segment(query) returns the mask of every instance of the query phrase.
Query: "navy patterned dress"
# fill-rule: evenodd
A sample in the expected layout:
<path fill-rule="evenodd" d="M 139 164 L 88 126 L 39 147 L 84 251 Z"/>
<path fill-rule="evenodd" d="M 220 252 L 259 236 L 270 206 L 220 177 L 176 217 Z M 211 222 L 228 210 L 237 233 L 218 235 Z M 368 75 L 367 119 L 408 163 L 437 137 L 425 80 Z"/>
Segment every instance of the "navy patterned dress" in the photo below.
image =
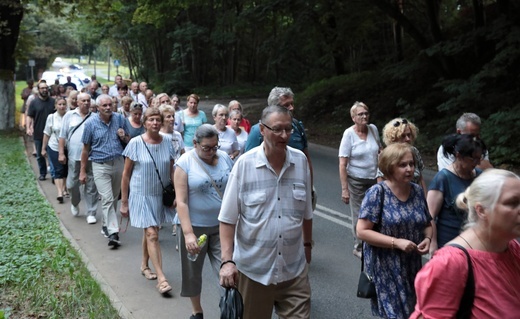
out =
<path fill-rule="evenodd" d="M 374 277 L 377 295 L 377 299 L 371 299 L 373 315 L 385 318 L 408 318 L 413 311 L 416 301 L 414 285 L 415 276 L 422 267 L 421 255 L 417 252 L 409 253 L 400 250 L 376 247 L 364 243 L 364 259 L 366 271 Z M 404 238 L 418 244 L 424 240 L 424 229 L 430 224 L 431 218 L 427 207 L 423 190 L 418 184 L 411 183 L 412 187 L 409 198 L 403 202 L 395 196 L 384 181 L 373 186 L 367 191 L 361 206 L 359 218 L 368 220 L 374 223 L 374 230 L 386 235 L 398 238 Z M 384 189 L 384 205 L 383 212 L 381 215 L 381 193 Z"/>

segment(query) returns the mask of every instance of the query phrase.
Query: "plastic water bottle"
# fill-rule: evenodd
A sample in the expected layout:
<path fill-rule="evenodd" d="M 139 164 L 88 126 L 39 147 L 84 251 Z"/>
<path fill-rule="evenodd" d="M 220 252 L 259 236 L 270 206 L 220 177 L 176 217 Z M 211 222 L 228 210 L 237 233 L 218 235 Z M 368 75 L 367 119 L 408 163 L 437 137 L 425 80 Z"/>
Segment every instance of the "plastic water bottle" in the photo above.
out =
<path fill-rule="evenodd" d="M 197 245 L 201 248 L 202 248 L 206 245 L 207 241 L 207 236 L 206 234 L 202 234 L 198 239 L 197 241 Z M 192 261 L 196 261 L 198 257 L 199 254 L 192 254 L 188 252 L 187 255 L 188 260 Z"/>

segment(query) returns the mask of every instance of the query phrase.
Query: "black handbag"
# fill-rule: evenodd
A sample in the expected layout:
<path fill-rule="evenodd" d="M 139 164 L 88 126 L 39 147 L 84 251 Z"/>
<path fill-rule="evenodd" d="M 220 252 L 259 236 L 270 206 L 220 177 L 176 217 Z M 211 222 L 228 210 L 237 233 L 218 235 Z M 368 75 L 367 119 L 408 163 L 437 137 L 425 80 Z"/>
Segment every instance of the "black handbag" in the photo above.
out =
<path fill-rule="evenodd" d="M 176 197 L 175 190 L 173 185 L 171 182 L 165 187 L 163 183 L 159 172 L 154 159 L 145 142 L 141 134 L 141 138 L 145 147 L 149 154 L 152 160 L 158 177 L 162 188 L 163 188 L 162 201 L 164 206 L 168 207 L 172 207 L 175 199 Z"/>
<path fill-rule="evenodd" d="M 376 297 L 376 292 L 375 285 L 373 281 L 373 277 L 372 277 L 365 272 L 363 270 L 360 274 L 359 280 L 358 282 L 357 297 L 362 298 L 371 299 Z"/>
<path fill-rule="evenodd" d="M 221 311 L 220 319 L 243 319 L 243 300 L 241 295 L 237 289 L 233 288 L 227 288 L 224 294 L 221 298 L 219 303 L 219 307 Z"/>
<path fill-rule="evenodd" d="M 358 283 L 357 293 L 357 297 L 362 298 L 371 299 L 377 297 L 374 280 L 372 276 L 365 271 L 364 266 L 364 250 L 363 248 L 361 259 L 361 271 Z M 382 215 L 383 211 L 384 199 L 384 188 L 380 185 L 381 189 L 381 193 L 380 214 Z M 374 255 L 372 251 L 371 258 L 371 264 L 374 265 Z"/>
<path fill-rule="evenodd" d="M 165 187 L 163 187 L 163 195 L 162 202 L 163 200 L 163 205 L 169 207 L 173 206 L 173 203 L 176 197 L 174 188 L 172 184 L 170 183 Z"/>

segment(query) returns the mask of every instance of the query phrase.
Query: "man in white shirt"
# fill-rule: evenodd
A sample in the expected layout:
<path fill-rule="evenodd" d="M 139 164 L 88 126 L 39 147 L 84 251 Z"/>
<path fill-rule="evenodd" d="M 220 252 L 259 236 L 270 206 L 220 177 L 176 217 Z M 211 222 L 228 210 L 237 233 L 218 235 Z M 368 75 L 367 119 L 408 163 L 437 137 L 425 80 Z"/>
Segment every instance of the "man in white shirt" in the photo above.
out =
<path fill-rule="evenodd" d="M 480 138 L 481 120 L 479 116 L 474 113 L 465 113 L 456 121 L 456 130 L 457 134 L 469 134 Z M 444 168 L 446 168 L 454 162 L 455 160 L 454 156 L 449 154 L 445 157 L 443 145 L 438 148 L 437 157 L 438 171 L 440 171 Z M 483 159 L 477 167 L 483 170 L 493 167 L 489 159 L 489 153 L 487 150 Z"/>
<path fill-rule="evenodd" d="M 113 97 L 118 97 L 119 95 L 118 88 L 124 86 L 122 76 L 118 74 L 118 75 L 115 76 L 114 85 L 113 85 L 109 88 L 109 92 L 108 94 Z"/>
<path fill-rule="evenodd" d="M 68 173 L 66 185 L 71 197 L 71 212 L 73 216 L 78 216 L 80 212 L 79 204 L 82 198 L 85 200 L 87 209 L 86 218 L 87 223 L 94 224 L 97 222 L 96 215 L 98 204 L 98 194 L 92 172 L 92 165 L 91 161 L 88 162 L 87 169 L 88 180 L 85 186 L 81 186 L 79 179 L 81 159 L 81 154 L 83 145 L 81 141 L 85 122 L 92 114 L 89 112 L 91 99 L 87 93 L 79 93 L 77 101 L 78 106 L 75 110 L 70 111 L 65 114 L 62 122 L 62 126 L 59 138 L 59 162 L 68 164 Z M 67 154 L 64 153 L 66 148 Z"/>
<path fill-rule="evenodd" d="M 130 89 L 129 96 L 132 97 L 133 101 L 138 102 L 139 88 L 139 84 L 136 82 L 132 82 L 131 85 Z"/>
<path fill-rule="evenodd" d="M 139 102 L 142 106 L 143 104 L 143 115 L 148 105 L 148 100 L 146 95 L 147 89 L 148 91 L 147 83 L 145 82 L 141 82 L 139 85 L 139 91 L 140 91 L 138 95 L 138 104 Z"/>
<path fill-rule="evenodd" d="M 310 318 L 310 304 L 311 290 L 308 278 L 308 264 L 311 260 L 312 236 L 311 180 L 309 166 L 305 154 L 299 150 L 287 146 L 293 129 L 291 115 L 287 109 L 279 106 L 269 106 L 263 111 L 260 129 L 264 139 L 262 144 L 239 157 L 229 177 L 219 216 L 222 259 L 220 274 L 220 284 L 225 287 L 237 286 L 244 299 L 244 318 L 271 318 L 273 307 L 280 318 Z"/>

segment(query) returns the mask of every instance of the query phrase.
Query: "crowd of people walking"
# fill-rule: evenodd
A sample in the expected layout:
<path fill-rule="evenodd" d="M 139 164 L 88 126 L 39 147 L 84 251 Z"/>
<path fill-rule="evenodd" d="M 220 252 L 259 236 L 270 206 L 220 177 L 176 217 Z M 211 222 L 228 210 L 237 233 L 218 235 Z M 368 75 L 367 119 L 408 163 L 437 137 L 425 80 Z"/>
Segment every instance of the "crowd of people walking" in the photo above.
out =
<path fill-rule="evenodd" d="M 422 173 L 424 166 L 419 151 L 413 145 L 419 129 L 406 118 L 395 118 L 383 127 L 384 148 L 380 143 L 376 127 L 369 122 L 370 112 L 365 104 L 357 101 L 350 110 L 354 125 L 345 130 L 339 150 L 339 172 L 342 189 L 342 200 L 351 207 L 354 242 L 353 256 L 363 259 L 364 270 L 373 279 L 376 296 L 371 298 L 372 315 L 383 318 L 495 318 L 514 317 L 520 292 L 520 252 L 520 188 L 512 189 L 512 185 L 520 183 L 519 177 L 513 173 L 492 168 L 486 146 L 480 137 L 480 118 L 474 113 L 464 113 L 456 123 L 456 134 L 445 136 L 438 152 L 438 171 L 427 189 Z M 431 259 L 424 267 L 421 256 L 431 255 Z"/>
<path fill-rule="evenodd" d="M 214 125 L 208 124 L 205 112 L 198 108 L 200 98 L 195 94 L 187 95 L 185 109 L 180 107 L 180 96 L 163 93 L 155 95 L 145 82 L 127 84 L 119 74 L 113 86 L 101 85 L 94 79 L 82 93 L 67 85 L 51 87 L 41 80 L 35 87 L 31 80 L 23 93 L 26 134 L 33 138 L 40 181 L 45 181 L 49 172 L 57 191 L 57 200 L 61 205 L 70 199 L 71 214 L 78 217 L 83 210 L 87 224 L 101 224 L 101 234 L 107 238 L 109 247 L 116 249 L 123 244 L 119 236 L 120 216 L 130 218 L 131 227 L 143 229 L 140 271 L 147 280 L 156 280 L 159 294 L 168 294 L 174 289 L 166 278 L 159 240 L 159 229 L 171 226 L 180 258 L 181 296 L 190 298 L 193 319 L 205 317 L 201 302 L 203 264 L 207 256 L 222 289 L 237 288 L 243 298 L 245 318 L 271 318 L 273 311 L 281 318 L 311 318 L 311 288 L 308 275 L 314 243 L 312 229 L 316 193 L 313 186 L 313 171 L 306 131 L 302 122 L 295 118 L 294 92 L 288 87 L 273 87 L 258 123 L 253 125 L 245 116 L 240 102 L 233 100 L 228 105 L 216 104 L 212 110 Z M 372 314 L 382 318 L 417 318 L 454 317 L 464 310 L 472 318 L 507 318 L 516 312 L 520 289 L 520 220 L 520 178 L 511 172 L 492 168 L 487 147 L 480 137 L 480 118 L 472 113 L 464 113 L 456 124 L 456 134 L 445 136 L 438 152 L 439 171 L 428 186 L 423 177 L 424 165 L 419 151 L 414 145 L 419 129 L 405 117 L 391 119 L 382 130 L 382 139 L 377 127 L 371 123 L 369 107 L 364 102 L 355 102 L 349 112 L 354 124 L 346 129 L 339 144 L 339 174 L 342 201 L 349 206 L 352 216 L 353 258 L 363 259 L 365 270 L 373 279 L 376 295 L 371 301 Z M 465 289 L 471 278 L 474 289 L 469 304 Z M 176 195 L 173 203 L 166 204 L 165 194 Z M 424 255 L 430 255 L 432 259 L 423 265 Z M 96 216 L 99 203 L 103 216 Z M 207 240 L 201 247 L 200 238 L 204 235 Z"/>

